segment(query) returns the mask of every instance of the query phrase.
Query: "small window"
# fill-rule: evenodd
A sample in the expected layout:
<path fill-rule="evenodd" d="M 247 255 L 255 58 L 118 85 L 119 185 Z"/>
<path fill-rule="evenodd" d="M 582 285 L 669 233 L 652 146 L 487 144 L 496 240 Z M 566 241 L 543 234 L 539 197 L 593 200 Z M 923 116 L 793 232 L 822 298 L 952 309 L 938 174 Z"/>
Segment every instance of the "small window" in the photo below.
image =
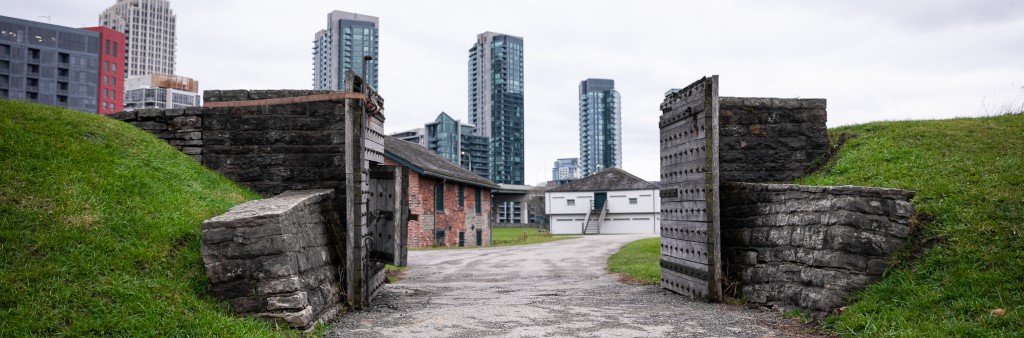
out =
<path fill-rule="evenodd" d="M 567 202 L 567 206 L 574 206 L 575 204 L 575 200 L 573 199 L 567 199 L 566 202 Z"/>
<path fill-rule="evenodd" d="M 633 205 L 638 204 L 638 199 L 636 198 L 629 198 L 629 204 Z"/>
<path fill-rule="evenodd" d="M 475 192 L 475 211 L 478 215 L 482 213 L 481 191 L 481 190 L 482 189 L 478 188 L 477 188 Z"/>
<path fill-rule="evenodd" d="M 444 213 L 444 181 L 438 181 L 435 185 L 435 213 Z"/>
<path fill-rule="evenodd" d="M 459 184 L 458 189 L 458 204 L 460 208 L 464 208 L 465 201 L 465 197 L 464 186 Z"/>

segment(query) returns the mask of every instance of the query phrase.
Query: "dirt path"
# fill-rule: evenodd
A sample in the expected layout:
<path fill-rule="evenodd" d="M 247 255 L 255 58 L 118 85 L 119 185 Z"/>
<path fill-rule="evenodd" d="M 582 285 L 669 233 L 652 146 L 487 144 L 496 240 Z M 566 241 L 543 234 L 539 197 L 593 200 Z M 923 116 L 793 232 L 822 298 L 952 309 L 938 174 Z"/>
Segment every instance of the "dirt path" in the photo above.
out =
<path fill-rule="evenodd" d="M 328 337 L 469 337 L 492 336 L 512 337 L 569 336 L 587 337 L 772 336 L 790 335 L 771 328 L 780 326 L 780 319 L 775 315 L 689 300 L 655 286 L 626 285 L 605 271 L 607 258 L 625 244 L 648 236 L 626 235 L 604 235 L 529 245 L 478 249 L 413 251 L 409 253 L 411 268 L 400 283 L 388 285 L 369 310 L 346 313 L 333 323 Z"/>

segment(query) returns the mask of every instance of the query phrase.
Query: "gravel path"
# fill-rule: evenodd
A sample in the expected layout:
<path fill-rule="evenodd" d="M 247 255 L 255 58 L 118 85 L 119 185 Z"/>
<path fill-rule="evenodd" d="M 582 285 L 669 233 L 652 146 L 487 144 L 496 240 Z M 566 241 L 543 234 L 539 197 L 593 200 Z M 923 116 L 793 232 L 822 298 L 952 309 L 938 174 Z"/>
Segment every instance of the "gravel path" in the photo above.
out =
<path fill-rule="evenodd" d="M 474 249 L 409 251 L 410 267 L 401 283 L 387 285 L 370 309 L 343 314 L 333 325 L 327 337 L 470 337 L 493 336 L 508 337 L 573 336 L 581 337 L 780 336 L 793 335 L 773 328 L 785 327 L 778 315 L 691 300 L 658 287 L 622 284 L 615 275 L 605 272 L 607 258 L 625 244 L 650 235 L 601 235 L 530 245 Z"/>

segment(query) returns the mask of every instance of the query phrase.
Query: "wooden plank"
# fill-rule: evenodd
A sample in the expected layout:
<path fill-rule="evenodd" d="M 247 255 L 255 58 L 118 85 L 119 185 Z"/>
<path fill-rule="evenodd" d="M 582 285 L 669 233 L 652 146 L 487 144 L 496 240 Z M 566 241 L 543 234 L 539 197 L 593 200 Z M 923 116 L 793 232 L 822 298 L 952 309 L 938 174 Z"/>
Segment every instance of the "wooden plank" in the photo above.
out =
<path fill-rule="evenodd" d="M 397 255 L 395 265 L 404 267 L 408 265 L 408 219 L 409 215 L 408 192 L 408 168 L 402 167 L 398 167 L 396 173 L 396 180 L 398 180 L 398 184 L 396 184 L 396 202 L 397 202 L 395 211 L 397 215 L 395 226 L 397 227 L 396 232 L 397 233 L 395 247 L 396 245 Z"/>
<path fill-rule="evenodd" d="M 710 278 L 707 299 L 720 302 L 724 299 L 721 284 L 722 278 L 721 263 L 721 235 L 720 210 L 719 155 L 720 151 L 719 140 L 719 112 L 718 75 L 713 75 L 707 82 L 704 104 L 707 110 L 708 140 L 706 149 L 710 149 L 706 167 L 711 169 L 708 173 L 706 191 L 710 192 L 706 197 L 708 201 L 708 216 L 712 224 L 708 231 L 709 252 L 708 253 Z"/>
<path fill-rule="evenodd" d="M 668 220 L 662 219 L 661 230 L 662 237 L 682 240 L 695 241 L 706 241 L 709 222 L 678 220 Z"/>

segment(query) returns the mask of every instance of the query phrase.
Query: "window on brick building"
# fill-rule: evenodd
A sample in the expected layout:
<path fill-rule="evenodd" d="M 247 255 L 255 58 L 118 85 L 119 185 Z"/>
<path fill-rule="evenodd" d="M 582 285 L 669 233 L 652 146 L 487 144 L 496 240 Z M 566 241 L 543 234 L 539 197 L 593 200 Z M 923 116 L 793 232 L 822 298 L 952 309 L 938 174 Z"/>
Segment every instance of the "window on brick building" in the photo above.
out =
<path fill-rule="evenodd" d="M 475 191 L 475 211 L 478 215 L 482 213 L 481 193 L 481 189 L 477 188 Z"/>
<path fill-rule="evenodd" d="M 459 184 L 458 189 L 458 204 L 460 208 L 464 208 L 465 201 L 465 197 L 464 186 Z"/>
<path fill-rule="evenodd" d="M 438 181 L 435 185 L 435 213 L 444 213 L 444 181 Z"/>

